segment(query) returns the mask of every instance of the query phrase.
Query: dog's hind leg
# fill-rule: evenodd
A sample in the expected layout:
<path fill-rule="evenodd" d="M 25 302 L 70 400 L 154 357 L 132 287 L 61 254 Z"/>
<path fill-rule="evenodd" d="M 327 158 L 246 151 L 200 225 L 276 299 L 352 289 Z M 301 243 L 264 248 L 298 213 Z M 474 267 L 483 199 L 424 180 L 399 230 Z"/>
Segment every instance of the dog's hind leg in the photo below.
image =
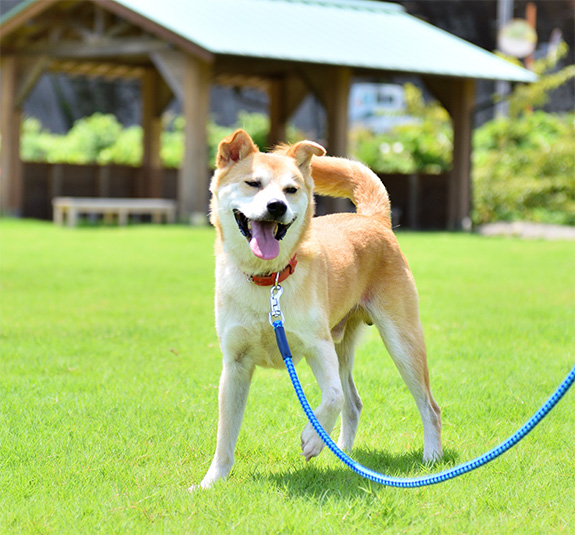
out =
<path fill-rule="evenodd" d="M 218 400 L 219 406 L 219 413 L 216 450 L 211 464 L 200 485 L 191 487 L 190 492 L 200 488 L 210 488 L 218 479 L 226 479 L 234 463 L 234 452 L 244 413 L 254 367 L 251 362 L 238 356 L 237 358 L 228 359 L 224 358 L 223 368 L 220 380 Z"/>
<path fill-rule="evenodd" d="M 350 318 L 345 325 L 345 331 L 342 340 L 335 345 L 339 363 L 339 370 L 344 397 L 344 402 L 341 415 L 341 429 L 338 441 L 338 448 L 349 451 L 352 449 L 358 426 L 361 412 L 363 406 L 353 378 L 353 371 L 355 347 L 359 334 L 360 328 L 363 322 L 357 318 Z"/>
<path fill-rule="evenodd" d="M 318 342 L 306 359 L 313 372 L 321 391 L 321 402 L 314 414 L 326 432 L 330 434 L 342 409 L 344 398 L 339 372 L 338 358 L 332 341 L 329 337 Z M 302 455 L 309 461 L 313 457 L 318 455 L 324 447 L 324 443 L 309 423 L 302 433 L 301 438 Z"/>
<path fill-rule="evenodd" d="M 424 446 L 423 457 L 424 463 L 442 458 L 441 430 L 441 422 L 440 409 L 433 397 L 430 388 L 429 376 L 423 332 L 419 319 L 416 290 L 411 282 L 404 287 L 401 297 L 389 298 L 389 294 L 375 306 L 371 306 L 369 310 L 371 317 L 403 379 L 415 400 L 424 427 Z"/>

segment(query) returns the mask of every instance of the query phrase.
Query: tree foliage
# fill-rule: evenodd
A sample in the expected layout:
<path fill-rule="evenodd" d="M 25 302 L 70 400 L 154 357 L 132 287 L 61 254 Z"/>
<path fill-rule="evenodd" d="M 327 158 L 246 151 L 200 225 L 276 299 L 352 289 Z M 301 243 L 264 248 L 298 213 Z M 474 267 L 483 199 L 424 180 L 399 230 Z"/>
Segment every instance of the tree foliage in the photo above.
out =
<path fill-rule="evenodd" d="M 567 53 L 569 49 L 565 42 L 561 41 L 553 52 L 542 58 L 535 61 L 533 65 L 533 72 L 538 75 L 538 81 L 528 84 L 521 84 L 517 86 L 508 98 L 509 106 L 509 116 L 513 119 L 517 118 L 526 113 L 530 113 L 535 108 L 541 108 L 548 102 L 550 93 L 562 85 L 575 77 L 575 65 L 569 65 L 561 69 L 557 69 L 557 64 Z M 522 67 L 521 62 L 515 58 L 507 56 L 502 56 L 507 60 Z"/>

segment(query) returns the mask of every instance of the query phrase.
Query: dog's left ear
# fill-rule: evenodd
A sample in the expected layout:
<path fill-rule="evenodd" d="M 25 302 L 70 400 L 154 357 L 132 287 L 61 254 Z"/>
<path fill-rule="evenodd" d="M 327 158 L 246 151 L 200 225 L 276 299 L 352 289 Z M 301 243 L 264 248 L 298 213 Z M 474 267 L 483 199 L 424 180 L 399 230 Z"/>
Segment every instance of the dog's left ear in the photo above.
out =
<path fill-rule="evenodd" d="M 315 142 L 309 141 L 302 141 L 295 144 L 289 148 L 286 154 L 288 156 L 292 156 L 300 169 L 307 171 L 313 156 L 324 156 L 326 152 L 325 148 Z"/>
<path fill-rule="evenodd" d="M 258 151 L 258 149 L 247 132 L 241 129 L 238 129 L 232 134 L 221 141 L 218 147 L 218 151 L 216 159 L 216 164 L 219 169 L 226 167 L 239 161 L 245 158 L 249 155 Z"/>

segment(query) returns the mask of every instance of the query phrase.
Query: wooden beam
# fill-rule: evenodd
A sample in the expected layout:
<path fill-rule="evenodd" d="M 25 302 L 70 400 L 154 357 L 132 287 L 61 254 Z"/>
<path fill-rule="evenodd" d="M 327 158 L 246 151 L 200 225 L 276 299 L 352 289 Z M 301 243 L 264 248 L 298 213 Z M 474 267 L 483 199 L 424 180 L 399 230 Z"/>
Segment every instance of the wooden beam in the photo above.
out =
<path fill-rule="evenodd" d="M 166 108 L 172 101 L 176 97 L 172 90 L 160 73 L 157 73 L 157 82 L 155 98 L 159 116 L 163 114 Z"/>
<path fill-rule="evenodd" d="M 329 97 L 328 94 L 332 88 L 331 88 L 329 83 L 333 81 L 327 68 L 322 66 L 313 67 L 307 66 L 301 66 L 298 70 L 298 74 L 308 89 L 319 101 L 327 111 Z"/>
<path fill-rule="evenodd" d="M 266 77 L 245 75 L 234 73 L 222 73 L 213 77 L 213 83 L 218 85 L 231 87 L 254 88 L 266 93 L 269 89 L 270 83 L 270 78 Z"/>
<path fill-rule="evenodd" d="M 21 107 L 25 100 L 49 65 L 49 60 L 45 55 L 33 60 L 32 65 L 29 65 L 22 77 L 23 78 L 18 88 L 16 99 L 16 106 Z"/>
<path fill-rule="evenodd" d="M 206 224 L 209 196 L 209 172 L 207 130 L 207 123 L 209 118 L 210 98 L 211 65 L 186 53 L 184 62 L 183 91 L 185 98 L 183 102 L 183 111 L 185 122 L 185 147 L 183 164 L 179 171 L 178 186 L 179 216 L 181 220 L 197 224 Z"/>
<path fill-rule="evenodd" d="M 289 119 L 297 109 L 307 94 L 307 89 L 305 85 L 299 77 L 292 75 L 290 76 L 270 78 L 268 85 L 268 92 L 270 103 L 269 111 L 270 121 L 270 129 L 267 141 L 270 148 L 278 143 L 287 141 L 286 132 Z"/>
<path fill-rule="evenodd" d="M 56 43 L 42 42 L 19 48 L 18 53 L 29 55 L 43 54 L 55 58 L 94 58 L 148 55 L 155 51 L 168 50 L 170 45 L 156 38 L 139 37 L 113 38 L 104 37 L 88 42 L 69 40 Z M 7 47 L 9 53 L 11 48 Z"/>
<path fill-rule="evenodd" d="M 309 88 L 305 84 L 301 78 L 296 74 L 291 74 L 286 79 L 287 88 L 286 93 L 286 103 L 285 105 L 288 118 L 292 116 L 297 110 L 309 92 Z"/>
<path fill-rule="evenodd" d="M 352 78 L 352 69 L 345 67 L 317 67 L 303 66 L 297 71 L 305 84 L 324 106 L 328 117 L 328 151 L 330 155 L 343 157 L 347 156 L 347 141 L 349 96 Z"/>
<path fill-rule="evenodd" d="M 102 78 L 111 80 L 122 79 L 136 79 L 140 78 L 144 75 L 146 68 L 138 64 L 120 63 L 114 63 L 80 60 L 56 60 L 50 64 L 49 68 L 50 72 L 59 72 L 64 73 L 70 76 L 81 76 Z"/>
<path fill-rule="evenodd" d="M 182 52 L 174 50 L 168 50 L 164 51 L 155 51 L 149 55 L 154 65 L 180 102 L 183 103 L 185 99 L 184 84 L 184 74 L 186 62 L 186 54 Z"/>
<path fill-rule="evenodd" d="M 2 56 L 0 64 L 0 135 L 2 142 L 0 150 L 0 213 L 21 216 L 23 206 L 23 172 L 20 157 L 20 141 L 21 109 L 17 106 L 16 98 L 19 79 L 19 66 L 16 56 Z"/>

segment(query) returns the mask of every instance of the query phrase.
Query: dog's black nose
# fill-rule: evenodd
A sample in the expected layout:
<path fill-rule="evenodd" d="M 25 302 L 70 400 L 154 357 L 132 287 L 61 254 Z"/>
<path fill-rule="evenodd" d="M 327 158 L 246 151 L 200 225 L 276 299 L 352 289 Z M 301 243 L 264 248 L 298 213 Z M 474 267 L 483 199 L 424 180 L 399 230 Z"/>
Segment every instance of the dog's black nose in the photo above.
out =
<path fill-rule="evenodd" d="M 274 218 L 280 218 L 286 213 L 287 209 L 287 205 L 283 201 L 279 200 L 271 200 L 267 205 L 267 209 L 270 215 Z"/>

